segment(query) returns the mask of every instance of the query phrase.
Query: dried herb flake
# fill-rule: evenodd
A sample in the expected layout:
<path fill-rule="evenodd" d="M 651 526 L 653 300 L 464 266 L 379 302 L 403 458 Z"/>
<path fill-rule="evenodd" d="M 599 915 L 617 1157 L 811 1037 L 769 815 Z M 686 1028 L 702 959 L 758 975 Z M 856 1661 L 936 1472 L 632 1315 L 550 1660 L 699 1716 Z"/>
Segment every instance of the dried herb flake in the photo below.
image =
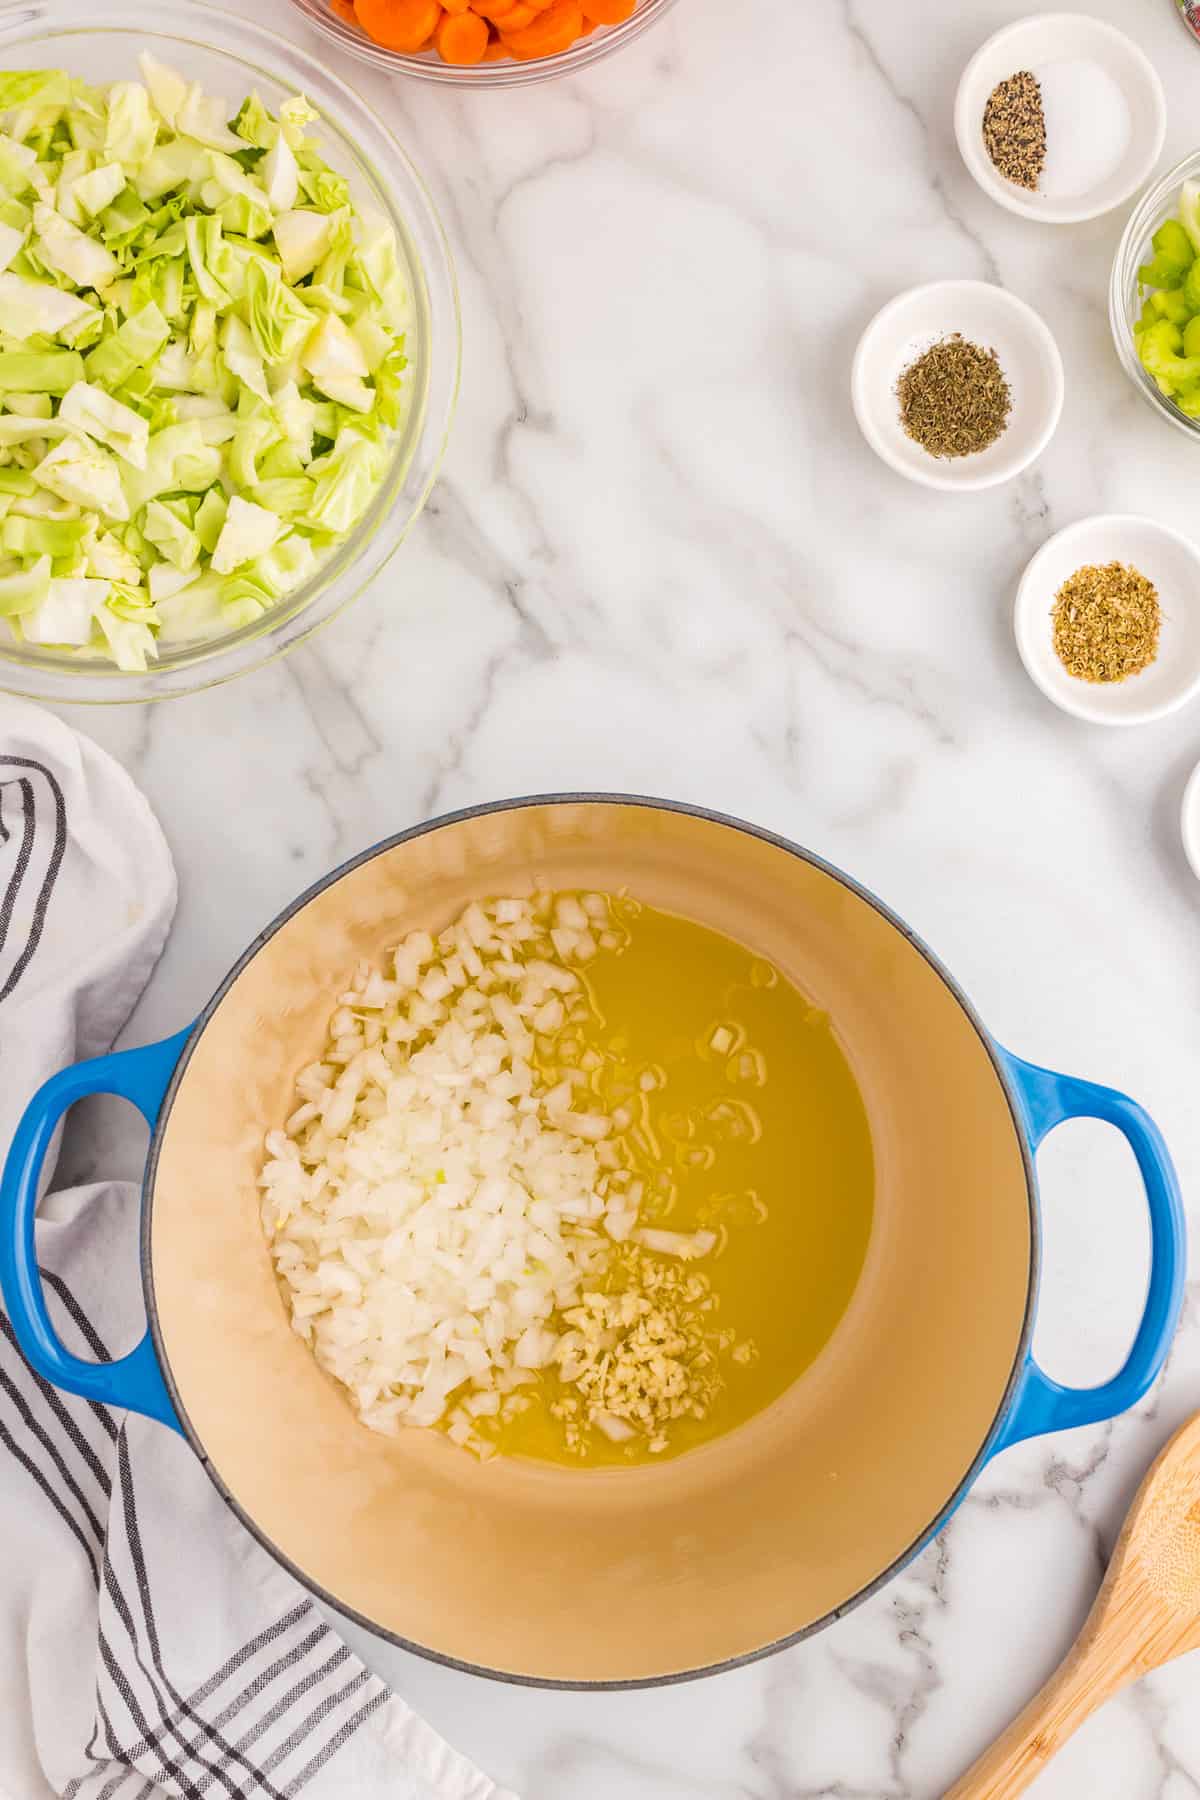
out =
<path fill-rule="evenodd" d="M 902 426 L 910 437 L 935 458 L 952 458 L 979 453 L 992 444 L 1004 431 L 1011 408 L 1011 391 L 994 351 L 977 346 L 956 333 L 937 342 L 902 373 L 897 388 Z"/>
<path fill-rule="evenodd" d="M 1156 659 L 1161 625 L 1161 609 L 1155 585 L 1136 568 L 1115 561 L 1102 566 L 1087 565 L 1075 571 L 1057 592 L 1052 617 L 1054 648 L 1068 673 L 1078 679 L 1100 683 L 1119 682 L 1141 671 Z"/>

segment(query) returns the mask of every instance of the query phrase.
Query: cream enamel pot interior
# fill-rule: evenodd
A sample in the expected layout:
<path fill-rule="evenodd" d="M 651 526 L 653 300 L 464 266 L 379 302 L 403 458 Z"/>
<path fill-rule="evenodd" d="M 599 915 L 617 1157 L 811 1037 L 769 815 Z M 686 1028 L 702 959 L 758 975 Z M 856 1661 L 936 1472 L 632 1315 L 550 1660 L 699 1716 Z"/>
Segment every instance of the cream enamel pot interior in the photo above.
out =
<path fill-rule="evenodd" d="M 989 1456 L 1026 1436 L 1109 1417 L 1138 1400 L 1160 1368 L 1182 1301 L 1184 1230 L 1177 1184 L 1162 1138 L 1139 1106 L 1113 1091 L 1041 1071 L 999 1050 L 942 967 L 880 903 L 835 870 L 783 840 L 714 814 L 619 796 L 568 796 L 498 804 L 425 824 L 364 854 L 309 891 L 251 946 L 194 1026 L 166 1043 L 85 1063 L 54 1078 L 31 1103 L 9 1155 L 0 1202 L 0 1276 L 10 1316 L 33 1367 L 66 1390 L 149 1413 L 184 1433 L 229 1503 L 265 1546 L 313 1590 L 382 1635 L 467 1669 L 535 1683 L 632 1685 L 680 1678 L 753 1656 L 827 1624 L 897 1570 L 943 1523 Z M 830 1013 L 867 1105 L 876 1162 L 875 1220 L 863 1272 L 849 1309 L 823 1354 L 781 1400 L 737 1432 L 663 1466 L 591 1473 L 500 1459 L 482 1465 L 435 1434 L 413 1430 L 396 1441 L 367 1432 L 289 1327 L 261 1230 L 255 1184 L 264 1128 L 285 1118 L 296 1071 L 316 1054 L 334 997 L 359 957 L 374 957 L 413 926 L 441 927 L 471 898 L 532 890 L 536 878 L 555 887 L 621 888 L 722 930 L 772 960 Z M 1111 1120 L 1131 1142 L 1147 1189 L 1153 1263 L 1143 1320 L 1124 1369 L 1098 1389 L 1067 1390 L 1045 1377 L 1028 1354 L 1040 1257 L 1033 1149 L 1054 1123 L 1079 1113 Z M 44 1306 L 32 1245 L 39 1167 L 66 1106 L 99 1089 L 127 1095 L 153 1124 L 143 1200 L 143 1275 L 151 1328 L 131 1356 L 107 1366 L 78 1361 L 59 1344 Z"/>

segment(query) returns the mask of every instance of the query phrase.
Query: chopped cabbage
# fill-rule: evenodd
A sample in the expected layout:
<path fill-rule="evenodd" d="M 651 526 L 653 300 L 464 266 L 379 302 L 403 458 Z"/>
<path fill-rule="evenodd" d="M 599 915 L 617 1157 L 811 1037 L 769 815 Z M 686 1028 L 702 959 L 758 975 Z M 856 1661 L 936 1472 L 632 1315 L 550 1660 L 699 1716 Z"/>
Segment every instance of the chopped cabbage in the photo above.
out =
<path fill-rule="evenodd" d="M 66 350 L 40 351 L 0 351 L 0 393 L 10 396 L 14 393 L 44 396 L 47 402 L 45 417 L 51 416 L 50 396 L 65 395 L 74 384 L 83 382 L 84 368 L 83 359 L 77 352 Z"/>
<path fill-rule="evenodd" d="M 274 220 L 273 233 L 284 277 L 290 285 L 295 285 L 316 268 L 330 246 L 333 229 L 329 214 L 304 210 L 289 210 L 278 215 Z"/>
<path fill-rule="evenodd" d="M 127 176 L 120 163 L 109 163 L 78 175 L 69 182 L 67 194 L 71 202 L 75 203 L 88 218 L 93 218 L 107 209 L 127 185 Z M 60 180 L 60 207 L 62 201 Z"/>
<path fill-rule="evenodd" d="M 6 270 L 25 245 L 27 232 L 10 224 L 0 222 L 0 270 Z"/>
<path fill-rule="evenodd" d="M 49 283 L 29 280 L 15 273 L 7 271 L 0 274 L 0 330 L 13 339 L 23 339 L 34 336 L 58 337 L 70 326 L 83 319 L 97 314 L 97 309 L 83 297 L 65 291 Z"/>
<path fill-rule="evenodd" d="M 232 107 L 144 52 L 132 79 L 97 88 L 58 70 L 0 71 L 0 630 L 68 654 L 105 654 L 124 669 L 146 669 L 159 642 L 200 638 L 245 626 L 306 580 L 367 511 L 387 471 L 390 441 L 410 406 L 404 334 L 410 323 L 409 279 L 389 220 L 357 211 L 346 178 L 327 166 L 309 130 L 318 115 L 297 95 L 272 114 L 256 93 Z"/>
<path fill-rule="evenodd" d="M 280 521 L 276 514 L 259 505 L 235 496 L 230 500 L 225 521 L 211 559 L 212 569 L 218 573 L 229 573 L 240 565 L 261 555 L 273 545 L 281 530 Z"/>
<path fill-rule="evenodd" d="M 0 577 L 0 617 L 22 616 L 37 609 L 49 595 L 51 580 L 51 560 L 49 555 L 42 555 L 28 567 Z"/>
<path fill-rule="evenodd" d="M 164 124 L 171 131 L 175 131 L 178 114 L 188 96 L 187 84 L 177 72 L 160 63 L 148 51 L 139 54 L 139 67 L 153 104 Z"/>
<path fill-rule="evenodd" d="M 35 481 L 64 500 L 99 513 L 110 519 L 125 521 L 130 518 L 130 510 L 122 489 L 120 471 L 114 458 L 89 439 L 68 435 L 55 445 L 32 471 Z"/>
<path fill-rule="evenodd" d="M 73 225 L 58 212 L 44 203 L 37 203 L 32 210 L 36 247 L 39 258 L 46 266 L 69 280 L 78 288 L 102 288 L 115 278 L 119 269 L 117 259 L 107 248 Z"/>
<path fill-rule="evenodd" d="M 109 161 L 129 166 L 143 163 L 153 150 L 157 135 L 157 126 L 147 89 L 137 82 L 114 83 L 108 93 L 105 153 Z"/>
<path fill-rule="evenodd" d="M 77 429 L 107 445 L 137 469 L 146 468 L 149 434 L 148 422 L 142 415 L 90 383 L 80 380 L 75 383 L 63 397 L 57 416 Z"/>
<path fill-rule="evenodd" d="M 48 595 L 29 613 L 22 615 L 21 628 L 25 641 L 43 645 L 85 646 L 90 642 L 96 611 L 107 599 L 111 585 L 109 581 L 90 577 L 50 579 Z"/>
<path fill-rule="evenodd" d="M 294 208 L 299 195 L 299 168 L 294 154 L 285 136 L 280 132 L 261 165 L 261 174 L 270 207 L 276 212 L 283 212 Z"/>

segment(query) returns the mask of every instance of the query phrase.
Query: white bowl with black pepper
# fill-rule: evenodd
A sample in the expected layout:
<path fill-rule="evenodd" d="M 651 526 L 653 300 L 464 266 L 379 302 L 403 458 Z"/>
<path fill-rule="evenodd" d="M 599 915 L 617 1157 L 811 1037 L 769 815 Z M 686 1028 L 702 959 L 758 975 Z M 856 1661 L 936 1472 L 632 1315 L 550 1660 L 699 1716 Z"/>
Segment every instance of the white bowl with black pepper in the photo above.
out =
<path fill-rule="evenodd" d="M 1064 711 L 1092 723 L 1129 726 L 1163 718 L 1200 693 L 1200 548 L 1183 534 L 1144 516 L 1111 514 L 1088 517 L 1054 534 L 1030 560 L 1019 583 L 1013 611 L 1017 647 L 1027 672 L 1045 696 Z"/>
<path fill-rule="evenodd" d="M 1150 60 L 1131 39 L 1111 25 L 1082 13 L 1050 13 L 1023 18 L 999 30 L 982 45 L 964 70 L 955 101 L 955 131 L 963 161 L 978 185 L 998 204 L 1026 218 L 1053 224 L 1072 224 L 1095 218 L 1128 200 L 1150 175 L 1163 149 L 1167 110 L 1161 82 Z"/>
<path fill-rule="evenodd" d="M 937 489 L 965 492 L 989 488 L 1014 478 L 1037 459 L 1051 439 L 1061 414 L 1064 392 L 1063 364 L 1052 333 L 1034 310 L 1007 290 L 983 281 L 955 280 L 927 284 L 905 291 L 885 305 L 866 328 L 855 352 L 851 382 L 853 408 L 864 438 L 880 458 L 906 479 Z"/>

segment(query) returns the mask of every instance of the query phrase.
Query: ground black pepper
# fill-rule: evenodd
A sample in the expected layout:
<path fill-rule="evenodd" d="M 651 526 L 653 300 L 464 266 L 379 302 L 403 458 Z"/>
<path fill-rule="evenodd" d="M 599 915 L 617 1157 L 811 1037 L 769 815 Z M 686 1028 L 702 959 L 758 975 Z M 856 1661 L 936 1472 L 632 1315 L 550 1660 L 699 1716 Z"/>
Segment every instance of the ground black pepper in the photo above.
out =
<path fill-rule="evenodd" d="M 1006 180 L 1031 191 L 1037 189 L 1045 165 L 1047 145 L 1046 128 L 1040 84 L 1032 72 L 1025 69 L 998 83 L 988 99 L 983 116 L 984 143 L 993 164 Z"/>

